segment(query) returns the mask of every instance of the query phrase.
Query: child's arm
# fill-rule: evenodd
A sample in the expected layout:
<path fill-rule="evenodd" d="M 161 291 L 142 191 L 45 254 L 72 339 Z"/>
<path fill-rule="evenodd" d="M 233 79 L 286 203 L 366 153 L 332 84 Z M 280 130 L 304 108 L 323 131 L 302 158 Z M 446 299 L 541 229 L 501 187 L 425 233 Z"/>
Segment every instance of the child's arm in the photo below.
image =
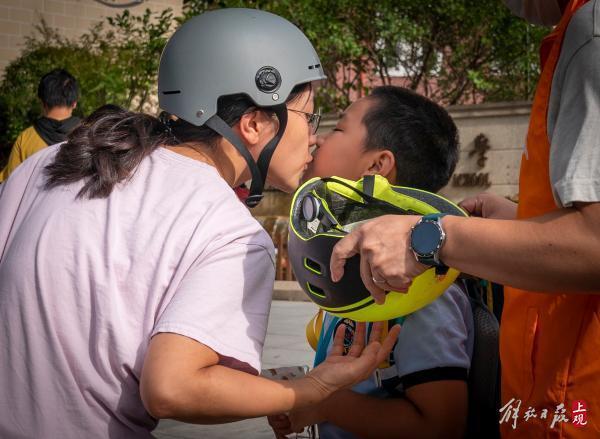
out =
<path fill-rule="evenodd" d="M 405 397 L 383 399 L 357 393 L 350 390 L 339 391 L 321 403 L 311 407 L 294 411 L 289 415 L 292 431 L 301 431 L 304 426 L 327 421 L 362 438 L 459 438 L 464 436 L 467 416 L 468 399 L 466 382 L 449 380 L 430 382 L 413 386 L 406 391 Z"/>

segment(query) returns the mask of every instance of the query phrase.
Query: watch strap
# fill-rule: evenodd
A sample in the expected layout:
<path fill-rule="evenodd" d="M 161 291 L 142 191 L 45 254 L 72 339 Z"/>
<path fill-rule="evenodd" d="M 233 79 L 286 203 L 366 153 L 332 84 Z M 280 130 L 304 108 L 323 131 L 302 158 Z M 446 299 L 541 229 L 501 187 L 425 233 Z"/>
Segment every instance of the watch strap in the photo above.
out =
<path fill-rule="evenodd" d="M 443 275 L 447 273 L 449 267 L 444 264 L 439 259 L 438 257 L 437 261 L 434 255 L 430 256 L 420 256 L 415 254 L 419 262 L 426 265 L 431 266 L 436 268 L 436 275 Z M 419 221 L 419 223 L 424 222 L 437 222 L 441 229 L 441 226 L 439 219 L 447 215 L 446 213 L 435 213 L 424 215 Z"/>

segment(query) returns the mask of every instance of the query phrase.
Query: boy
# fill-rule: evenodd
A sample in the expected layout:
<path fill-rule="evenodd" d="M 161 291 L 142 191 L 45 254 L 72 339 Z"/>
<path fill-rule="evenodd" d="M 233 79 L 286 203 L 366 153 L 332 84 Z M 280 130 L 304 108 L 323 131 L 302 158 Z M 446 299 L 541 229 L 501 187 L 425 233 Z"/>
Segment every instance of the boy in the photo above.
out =
<path fill-rule="evenodd" d="M 6 180 L 16 167 L 33 154 L 47 146 L 62 142 L 66 139 L 67 134 L 79 124 L 80 119 L 72 114 L 77 105 L 79 93 L 79 87 L 77 81 L 70 73 L 63 69 L 54 69 L 42 77 L 38 86 L 38 97 L 41 102 L 43 115 L 36 120 L 33 125 L 21 132 L 17 138 L 10 153 L 6 167 L 0 171 L 0 182 Z"/>
<path fill-rule="evenodd" d="M 458 286 L 452 285 L 439 299 L 406 318 L 387 368 L 380 369 L 369 379 L 349 390 L 339 391 L 324 402 L 311 407 L 268 419 L 278 438 L 309 425 L 319 424 L 320 437 L 324 439 L 364 437 L 390 438 L 395 437 L 462 437 L 465 431 L 468 404 L 467 381 L 473 346 L 473 321 L 468 297 Z M 458 159 L 458 139 L 456 127 L 447 112 L 435 103 L 406 89 L 390 86 L 375 88 L 370 95 L 355 102 L 347 109 L 332 132 L 318 139 L 313 161 L 309 166 L 305 178 L 335 176 L 356 180 L 367 174 L 382 174 L 393 184 L 436 192 L 448 183 Z M 322 339 L 330 325 L 347 324 L 346 339 L 349 343 L 353 337 L 352 322 L 325 313 L 319 343 L 320 348 L 331 349 L 331 340 Z"/>

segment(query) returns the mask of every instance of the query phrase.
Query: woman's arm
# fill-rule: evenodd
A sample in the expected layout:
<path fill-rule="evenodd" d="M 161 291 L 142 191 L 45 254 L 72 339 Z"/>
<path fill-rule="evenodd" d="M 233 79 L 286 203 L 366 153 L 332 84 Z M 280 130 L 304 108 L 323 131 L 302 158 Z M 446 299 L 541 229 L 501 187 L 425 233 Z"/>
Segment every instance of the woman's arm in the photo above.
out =
<path fill-rule="evenodd" d="M 542 216 L 525 220 L 501 220 L 448 216 L 441 219 L 446 235 L 446 241 L 439 254 L 444 263 L 461 271 L 510 286 L 537 291 L 591 292 L 600 291 L 600 203 L 577 204 L 571 208 L 563 208 Z M 361 278 L 378 302 L 384 300 L 384 291 L 372 282 L 373 274 L 385 281 L 384 289 L 403 290 L 408 288 L 413 278 L 428 268 L 417 262 L 409 247 L 410 230 L 419 218 L 415 216 L 394 216 L 388 215 L 372 220 L 350 233 L 337 244 L 332 254 L 331 265 L 332 279 L 336 281 L 342 277 L 345 260 L 358 252 L 361 256 Z"/>
<path fill-rule="evenodd" d="M 445 263 L 462 271 L 506 285 L 536 291 L 570 291 L 587 292 L 600 291 L 600 203 L 589 203 L 561 209 L 537 218 L 510 221 L 469 218 L 447 217 L 442 220 L 447 234 L 447 240 L 440 255 Z"/>
<path fill-rule="evenodd" d="M 373 331 L 368 346 L 356 342 L 348 355 L 343 356 L 343 324 L 336 334 L 335 352 L 330 358 L 304 378 L 288 381 L 273 381 L 231 368 L 219 365 L 219 355 L 207 346 L 187 337 L 170 333 L 159 333 L 151 339 L 143 368 L 140 386 L 142 400 L 149 413 L 156 418 L 171 418 L 194 423 L 220 423 L 284 412 L 295 408 L 317 403 L 338 390 L 365 379 L 389 353 L 398 335 L 399 327 L 392 330 L 382 344 L 377 341 L 381 331 L 380 326 Z"/>

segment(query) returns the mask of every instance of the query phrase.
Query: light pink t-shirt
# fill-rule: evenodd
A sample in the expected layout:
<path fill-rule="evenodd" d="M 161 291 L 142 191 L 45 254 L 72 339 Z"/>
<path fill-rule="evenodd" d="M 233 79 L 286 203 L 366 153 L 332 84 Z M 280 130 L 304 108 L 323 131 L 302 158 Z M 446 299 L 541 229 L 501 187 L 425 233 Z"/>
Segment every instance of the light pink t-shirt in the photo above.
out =
<path fill-rule="evenodd" d="M 75 199 L 82 182 L 44 191 L 44 167 L 51 162 L 59 147 L 52 146 L 27 159 L 0 188 L 0 438 L 118 438 L 149 437 L 157 422 L 144 410 L 138 390 L 143 360 L 151 336 L 159 332 L 172 332 L 193 338 L 221 354 L 245 362 L 259 371 L 274 279 L 273 243 L 213 167 L 161 148 L 143 161 L 129 182 L 116 187 L 107 199 Z"/>

